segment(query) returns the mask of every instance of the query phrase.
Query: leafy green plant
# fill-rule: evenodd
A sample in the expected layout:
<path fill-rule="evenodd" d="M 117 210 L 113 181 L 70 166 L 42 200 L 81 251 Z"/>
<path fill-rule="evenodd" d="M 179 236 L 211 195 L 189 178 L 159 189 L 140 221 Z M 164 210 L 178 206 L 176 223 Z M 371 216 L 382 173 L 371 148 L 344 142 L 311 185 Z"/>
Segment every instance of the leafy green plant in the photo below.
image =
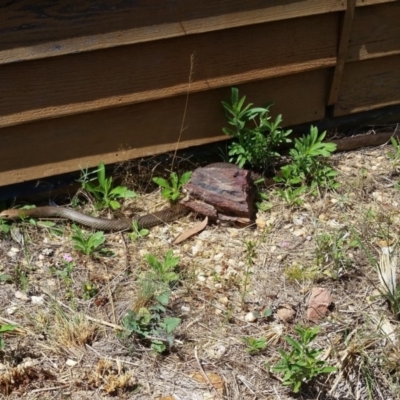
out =
<path fill-rule="evenodd" d="M 223 128 L 223 132 L 235 139 L 229 147 L 230 162 L 234 161 L 239 167 L 243 167 L 247 163 L 255 167 L 265 168 L 272 160 L 280 155 L 276 150 L 283 144 L 291 142 L 288 137 L 292 130 L 284 130 L 281 128 L 282 116 L 278 115 L 274 121 L 271 118 L 269 110 L 272 104 L 262 107 L 252 107 L 254 103 L 245 104 L 246 96 L 239 98 L 239 90 L 236 88 L 231 88 L 231 95 L 230 104 L 226 102 L 222 102 L 229 125 L 235 128 Z"/>
<path fill-rule="evenodd" d="M 127 335 L 136 334 L 139 338 L 149 340 L 151 344 L 152 349 L 158 353 L 162 353 L 173 345 L 174 339 L 173 331 L 180 325 L 182 319 L 174 317 L 168 317 L 166 307 L 168 305 L 170 293 L 164 293 L 156 298 L 156 304 L 153 305 L 147 308 L 144 307 L 140 308 L 138 312 L 129 311 L 127 315 L 122 319 L 122 324 L 128 332 Z"/>
<path fill-rule="evenodd" d="M 316 237 L 317 248 L 316 249 L 316 259 L 317 265 L 328 267 L 324 272 L 324 274 L 332 277 L 337 278 L 340 273 L 348 269 L 352 264 L 352 260 L 347 256 L 347 252 L 352 248 L 356 248 L 360 245 L 358 240 L 352 240 L 348 232 L 339 231 L 334 234 L 331 234 L 326 232 Z"/>
<path fill-rule="evenodd" d="M 290 206 L 300 206 L 303 204 L 303 200 L 300 196 L 304 194 L 307 190 L 306 186 L 302 186 L 295 188 L 293 188 L 289 186 L 290 187 L 281 188 L 277 188 L 276 191 L 279 196 Z"/>
<path fill-rule="evenodd" d="M 337 369 L 328 365 L 325 361 L 318 359 L 323 351 L 322 349 L 313 349 L 309 346 L 314 340 L 319 332 L 318 326 L 314 328 L 302 327 L 299 324 L 295 329 L 301 339 L 297 340 L 289 336 L 285 336 L 285 340 L 292 348 L 290 352 L 286 352 L 280 348 L 279 352 L 282 358 L 271 370 L 278 373 L 283 373 L 283 385 L 291 387 L 294 393 L 298 393 L 303 383 L 308 383 L 318 376 L 322 374 L 330 373 L 336 371 Z"/>
<path fill-rule="evenodd" d="M 267 346 L 267 342 L 266 338 L 261 338 L 245 337 L 244 336 L 243 341 L 247 347 L 246 351 L 250 354 L 256 354 L 264 350 L 265 350 L 266 346 Z"/>
<path fill-rule="evenodd" d="M 59 270 L 54 269 L 54 274 L 57 276 L 61 277 L 68 286 L 72 283 L 71 276 L 71 275 L 75 267 L 75 264 L 72 257 L 69 253 L 65 253 L 62 258 L 63 268 Z"/>
<path fill-rule="evenodd" d="M 4 233 L 5 234 L 9 233 L 10 229 L 10 227 L 6 221 L 0 218 L 0 233 Z"/>
<path fill-rule="evenodd" d="M 87 255 L 91 254 L 95 251 L 99 249 L 99 248 L 105 241 L 105 237 L 103 232 L 99 231 L 92 234 L 91 233 L 83 232 L 81 228 L 73 224 L 72 230 L 73 228 L 73 233 L 71 238 L 73 242 L 74 249 L 79 251 Z"/>
<path fill-rule="evenodd" d="M 83 296 L 84 300 L 88 300 L 92 298 L 97 295 L 98 291 L 99 291 L 96 285 L 90 282 L 86 282 L 83 286 Z"/>
<path fill-rule="evenodd" d="M 13 331 L 18 328 L 17 327 L 16 325 L 7 324 L 5 325 L 0 325 L 0 350 L 4 350 L 5 346 L 5 342 L 3 338 L 4 333 Z"/>
<path fill-rule="evenodd" d="M 132 232 L 128 234 L 129 238 L 132 240 L 137 240 L 148 235 L 149 231 L 148 229 L 140 228 L 138 223 L 137 221 L 133 221 L 132 226 Z"/>
<path fill-rule="evenodd" d="M 95 207 L 97 209 L 111 208 L 111 209 L 115 210 L 120 208 L 120 204 L 117 199 L 138 197 L 136 193 L 128 189 L 124 186 L 119 186 L 112 188 L 113 179 L 110 177 L 106 178 L 105 171 L 105 167 L 104 163 L 100 163 L 96 171 L 92 172 L 97 174 L 97 178 L 90 178 L 91 173 L 82 170 L 81 176 L 78 180 L 81 184 L 83 189 L 92 194 L 96 202 Z M 92 182 L 97 180 L 97 183 Z"/>
<path fill-rule="evenodd" d="M 159 177 L 153 177 L 153 181 L 162 188 L 163 188 L 161 192 L 162 196 L 167 199 L 173 202 L 177 201 L 181 194 L 183 186 L 188 182 L 193 172 L 189 171 L 183 174 L 180 178 L 175 172 L 171 172 L 169 181 L 163 178 Z"/>
<path fill-rule="evenodd" d="M 391 143 L 393 147 L 393 150 L 388 152 L 388 157 L 392 160 L 392 164 L 393 168 L 397 169 L 400 165 L 400 139 L 396 139 L 395 137 L 391 137 Z"/>
<path fill-rule="evenodd" d="M 175 268 L 179 263 L 179 257 L 173 257 L 173 251 L 169 250 L 166 255 L 165 259 L 162 261 L 157 260 L 152 254 L 147 254 L 146 259 L 148 263 L 152 270 L 149 273 L 148 279 L 151 279 L 163 282 L 163 283 L 170 284 L 179 280 L 179 274 L 175 272 Z"/>
<path fill-rule="evenodd" d="M 276 176 L 275 180 L 288 186 L 304 185 L 309 186 L 313 189 L 320 188 L 324 188 L 333 189 L 339 186 L 335 179 L 337 172 L 327 162 L 331 155 L 336 149 L 336 145 L 332 143 L 323 143 L 327 132 L 318 133 L 318 128 L 311 126 L 309 134 L 299 139 L 295 138 L 294 146 L 289 152 L 292 159 L 291 163 L 282 167 L 280 176 Z"/>

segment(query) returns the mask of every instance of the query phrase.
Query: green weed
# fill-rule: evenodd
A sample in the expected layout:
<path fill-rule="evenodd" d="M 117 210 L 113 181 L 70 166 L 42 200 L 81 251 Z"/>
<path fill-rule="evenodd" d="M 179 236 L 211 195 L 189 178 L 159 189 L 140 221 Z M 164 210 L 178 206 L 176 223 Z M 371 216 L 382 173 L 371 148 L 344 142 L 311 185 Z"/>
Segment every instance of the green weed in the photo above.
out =
<path fill-rule="evenodd" d="M 119 186 L 112 188 L 113 177 L 106 178 L 105 173 L 105 167 L 104 163 L 100 163 L 97 169 L 89 174 L 86 169 L 81 171 L 81 176 L 78 180 L 81 184 L 83 189 L 92 194 L 96 202 L 94 208 L 99 209 L 110 208 L 115 210 L 120 208 L 120 204 L 116 199 L 129 198 L 133 198 L 138 197 L 136 193 L 128 189 L 124 186 Z M 95 178 L 90 177 L 91 174 L 98 174 Z M 92 182 L 97 180 L 97 182 Z"/>
<path fill-rule="evenodd" d="M 298 326 L 295 329 L 300 338 L 298 341 L 289 336 L 285 336 L 285 340 L 292 348 L 290 352 L 286 352 L 280 348 L 281 360 L 272 368 L 272 372 L 283 373 L 283 385 L 290 386 L 294 393 L 298 393 L 303 383 L 308 383 L 316 377 L 322 374 L 330 373 L 336 371 L 337 369 L 328 365 L 325 361 L 318 359 L 323 351 L 322 349 L 312 349 L 310 345 L 316 337 L 319 331 L 319 327 L 311 328 Z"/>
<path fill-rule="evenodd" d="M 251 355 L 256 354 L 261 352 L 266 349 L 267 344 L 267 340 L 264 338 L 257 338 L 249 337 L 245 337 L 244 336 L 243 341 L 247 347 L 246 351 Z"/>
<path fill-rule="evenodd" d="M 166 307 L 168 305 L 170 293 L 167 292 L 157 296 L 155 304 L 147 308 L 145 307 L 140 308 L 137 312 L 129 311 L 127 315 L 123 318 L 122 323 L 128 332 L 126 336 L 129 336 L 133 334 L 137 335 L 140 339 L 145 339 L 150 341 L 152 349 L 158 353 L 162 353 L 172 346 L 174 341 L 173 331 L 180 325 L 182 319 L 174 317 L 168 317 Z"/>
<path fill-rule="evenodd" d="M 177 201 L 181 195 L 182 189 L 184 185 L 188 182 L 193 172 L 189 171 L 179 177 L 175 172 L 171 172 L 169 181 L 163 178 L 159 177 L 153 177 L 153 181 L 162 188 L 161 194 L 165 198 L 173 202 Z"/>
<path fill-rule="evenodd" d="M 318 128 L 311 126 L 309 134 L 299 139 L 295 138 L 294 146 L 289 152 L 291 159 L 291 163 L 282 167 L 280 176 L 275 177 L 275 181 L 283 184 L 288 187 L 303 185 L 308 186 L 312 189 L 323 188 L 333 189 L 339 186 L 335 179 L 337 172 L 326 162 L 337 147 L 332 143 L 322 143 L 326 135 L 326 131 L 320 134 L 318 132 Z"/>
<path fill-rule="evenodd" d="M 18 327 L 15 325 L 7 324 L 5 325 L 0 325 L 0 350 L 4 350 L 5 346 L 5 342 L 3 337 L 4 333 L 13 331 Z"/>
<path fill-rule="evenodd" d="M 83 286 L 83 296 L 84 300 L 88 300 L 96 296 L 99 291 L 96 285 L 90 282 L 86 282 Z"/>
<path fill-rule="evenodd" d="M 148 273 L 148 278 L 153 280 L 160 281 L 168 285 L 179 280 L 179 273 L 174 272 L 176 267 L 179 263 L 179 257 L 173 257 L 173 251 L 169 250 L 166 255 L 165 259 L 162 261 L 157 260 L 152 254 L 147 254 L 146 259 L 151 269 Z"/>
<path fill-rule="evenodd" d="M 352 260 L 347 256 L 348 250 L 358 248 L 359 244 L 358 240 L 352 240 L 348 232 L 339 231 L 333 234 L 324 233 L 316 237 L 316 242 L 317 246 L 316 251 L 316 261 L 318 266 L 333 267 L 325 270 L 324 274 L 336 279 L 340 274 L 352 266 Z"/>
<path fill-rule="evenodd" d="M 231 95 L 230 104 L 226 102 L 222 102 L 229 125 L 235 128 L 223 128 L 223 132 L 234 139 L 229 148 L 230 161 L 236 163 L 240 168 L 246 164 L 265 169 L 275 158 L 281 156 L 276 150 L 282 145 L 292 141 L 288 138 L 292 130 L 284 130 L 281 128 L 282 116 L 278 115 L 272 122 L 269 110 L 272 104 L 262 107 L 253 107 L 252 103 L 245 105 L 246 96 L 239 98 L 239 90 L 236 88 L 231 88 Z"/>
<path fill-rule="evenodd" d="M 132 226 L 132 232 L 128 234 L 129 238 L 134 241 L 146 236 L 149 234 L 149 230 L 148 229 L 140 228 L 138 223 L 137 221 L 133 221 Z"/>
<path fill-rule="evenodd" d="M 76 225 L 72 226 L 73 233 L 71 238 L 73 243 L 74 249 L 80 251 L 86 255 L 90 255 L 96 251 L 105 241 L 105 237 L 103 232 L 99 231 L 92 234 L 83 232 L 81 228 Z"/>

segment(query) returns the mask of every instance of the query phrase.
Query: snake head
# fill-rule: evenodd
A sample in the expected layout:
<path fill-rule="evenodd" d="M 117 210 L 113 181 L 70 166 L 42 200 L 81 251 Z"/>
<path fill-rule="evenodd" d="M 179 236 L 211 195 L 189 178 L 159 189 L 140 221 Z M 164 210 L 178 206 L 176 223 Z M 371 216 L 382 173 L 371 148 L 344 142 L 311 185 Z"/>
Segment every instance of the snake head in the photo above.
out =
<path fill-rule="evenodd" d="M 23 215 L 23 210 L 13 209 L 7 209 L 9 210 L 5 210 L 0 213 L 0 219 L 7 220 L 11 220 L 23 218 L 24 214 Z"/>

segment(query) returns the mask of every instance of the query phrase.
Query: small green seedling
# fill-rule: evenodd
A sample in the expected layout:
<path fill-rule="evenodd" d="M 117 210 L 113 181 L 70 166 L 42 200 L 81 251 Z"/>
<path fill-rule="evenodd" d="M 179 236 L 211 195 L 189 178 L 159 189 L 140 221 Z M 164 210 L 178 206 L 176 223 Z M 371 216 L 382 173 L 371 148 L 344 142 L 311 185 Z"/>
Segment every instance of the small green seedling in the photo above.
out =
<path fill-rule="evenodd" d="M 307 383 L 319 375 L 334 372 L 338 369 L 330 366 L 324 361 L 318 358 L 324 350 L 320 349 L 313 349 L 309 346 L 314 340 L 319 332 L 319 327 L 314 328 L 302 327 L 299 324 L 295 329 L 300 338 L 298 341 L 291 337 L 285 335 L 285 340 L 292 348 L 290 352 L 286 352 L 280 348 L 281 359 L 272 369 L 273 372 L 283 373 L 283 385 L 291 387 L 294 393 L 298 393 L 303 383 Z"/>
<path fill-rule="evenodd" d="M 4 233 L 5 234 L 9 233 L 10 229 L 10 227 L 5 220 L 4 220 L 0 218 L 0 233 Z"/>
<path fill-rule="evenodd" d="M 164 293 L 156 298 L 156 304 L 147 308 L 144 307 L 140 308 L 138 312 L 129 311 L 122 321 L 123 325 L 127 331 L 126 337 L 135 334 L 141 339 L 145 339 L 150 341 L 152 349 L 158 353 L 162 353 L 172 346 L 174 341 L 173 331 L 180 325 L 182 319 L 174 317 L 168 317 L 166 307 L 168 305 L 170 293 Z"/>
<path fill-rule="evenodd" d="M 138 196 L 135 192 L 128 189 L 124 186 L 118 186 L 112 189 L 112 177 L 106 178 L 105 173 L 105 167 L 104 163 L 100 163 L 96 171 L 92 172 L 97 173 L 97 184 L 92 182 L 95 178 L 90 179 L 89 175 L 92 174 L 82 170 L 81 176 L 78 182 L 82 183 L 82 188 L 93 195 L 96 202 L 95 207 L 97 209 L 111 208 L 111 209 L 115 210 L 120 208 L 120 204 L 116 199 L 129 198 L 134 198 Z"/>
<path fill-rule="evenodd" d="M 5 346 L 5 342 L 3 338 L 4 333 L 14 331 L 16 328 L 17 330 L 17 325 L 5 324 L 7 325 L 0 325 L 0 350 L 4 350 Z"/>
<path fill-rule="evenodd" d="M 231 88 L 231 99 L 230 103 L 222 102 L 228 122 L 234 128 L 223 128 L 224 133 L 235 139 L 229 146 L 229 150 L 230 162 L 235 162 L 239 167 L 243 167 L 246 163 L 259 168 L 266 168 L 275 158 L 281 156 L 276 150 L 282 145 L 291 142 L 288 136 L 291 134 L 291 130 L 284 130 L 281 128 L 282 116 L 278 115 L 272 122 L 269 110 L 272 104 L 262 107 L 253 107 L 252 103 L 245 105 L 246 96 L 239 98 L 239 90 L 236 88 Z"/>
<path fill-rule="evenodd" d="M 137 221 L 133 221 L 132 226 L 132 232 L 128 234 L 129 238 L 134 241 L 144 237 L 148 235 L 149 234 L 149 230 L 148 229 L 140 228 L 138 223 Z"/>
<path fill-rule="evenodd" d="M 336 149 L 336 145 L 332 143 L 324 143 L 326 131 L 320 134 L 318 132 L 318 128 L 311 126 L 309 134 L 299 139 L 295 139 L 294 147 L 289 152 L 292 159 L 291 163 L 282 167 L 280 176 L 275 177 L 275 181 L 282 183 L 290 187 L 301 185 L 305 185 L 311 187 L 312 189 L 321 188 L 335 189 L 339 186 L 335 179 L 337 172 L 326 162 Z"/>
<path fill-rule="evenodd" d="M 71 238 L 73 242 L 74 249 L 79 251 L 87 255 L 90 255 L 96 251 L 105 241 L 105 237 L 103 232 L 99 231 L 92 234 L 83 232 L 81 228 L 73 224 L 72 230 L 73 228 L 73 233 Z"/>
<path fill-rule="evenodd" d="M 84 300 L 88 300 L 92 298 L 97 295 L 98 291 L 99 291 L 96 285 L 90 282 L 86 282 L 83 286 L 83 296 Z"/>
<path fill-rule="evenodd" d="M 153 177 L 153 181 L 162 188 L 163 188 L 161 192 L 162 196 L 167 199 L 173 202 L 177 201 L 181 195 L 182 189 L 184 185 L 188 182 L 193 172 L 189 171 L 179 177 L 175 172 L 171 172 L 169 181 L 163 178 L 159 177 Z"/>
<path fill-rule="evenodd" d="M 146 259 L 148 263 L 152 270 L 149 272 L 149 276 L 148 278 L 163 282 L 163 283 L 170 284 L 179 280 L 179 274 L 174 271 L 179 262 L 179 257 L 174 257 L 172 250 L 169 250 L 166 255 L 165 259 L 161 262 L 155 258 L 152 254 L 147 254 Z"/>
<path fill-rule="evenodd" d="M 247 352 L 252 355 L 255 354 L 262 352 L 266 348 L 267 344 L 267 342 L 265 338 L 259 338 L 259 339 L 251 337 L 245 337 L 244 336 L 243 341 L 247 347 Z"/>
<path fill-rule="evenodd" d="M 277 188 L 276 190 L 277 194 L 290 206 L 300 206 L 303 204 L 303 200 L 301 196 L 307 191 L 307 187 L 303 186 L 299 186 L 301 187 L 291 188 L 293 187 Z"/>

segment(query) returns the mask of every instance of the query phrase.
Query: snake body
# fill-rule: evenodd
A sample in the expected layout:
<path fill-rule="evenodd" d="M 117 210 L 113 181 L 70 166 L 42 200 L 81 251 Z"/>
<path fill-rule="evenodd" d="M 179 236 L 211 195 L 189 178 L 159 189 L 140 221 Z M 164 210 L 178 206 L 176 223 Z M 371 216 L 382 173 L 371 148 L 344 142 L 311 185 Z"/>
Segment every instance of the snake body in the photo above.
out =
<path fill-rule="evenodd" d="M 7 220 L 13 220 L 25 218 L 62 218 L 71 220 L 80 224 L 97 230 L 114 231 L 122 231 L 131 230 L 134 222 L 136 221 L 139 228 L 150 228 L 159 224 L 171 222 L 187 214 L 191 211 L 185 206 L 178 204 L 177 206 L 171 207 L 152 213 L 130 219 L 126 218 L 110 219 L 93 217 L 66 207 L 46 206 L 29 209 L 14 209 L 6 210 L 0 213 L 0 218 Z"/>
<path fill-rule="evenodd" d="M 180 204 L 152 213 L 137 217 L 132 220 L 127 218 L 109 219 L 94 217 L 88 215 L 65 207 L 47 206 L 30 209 L 11 209 L 0 212 L 0 218 L 7 220 L 11 220 L 20 219 L 25 217 L 34 218 L 64 218 L 95 229 L 109 231 L 120 231 L 131 230 L 135 220 L 140 228 L 149 228 L 164 223 L 168 223 L 188 214 L 191 211 L 183 205 Z M 381 145 L 389 141 L 392 136 L 399 138 L 399 133 L 395 134 L 388 132 L 378 134 L 358 136 L 331 141 L 337 145 L 337 151 L 345 151 L 357 149 L 363 147 Z M 223 168 L 237 168 L 235 164 L 223 163 L 208 164 L 206 167 Z M 260 178 L 259 174 L 251 172 L 251 176 L 254 181 Z M 266 178 L 265 183 L 267 186 L 275 182 L 271 179 Z"/>

